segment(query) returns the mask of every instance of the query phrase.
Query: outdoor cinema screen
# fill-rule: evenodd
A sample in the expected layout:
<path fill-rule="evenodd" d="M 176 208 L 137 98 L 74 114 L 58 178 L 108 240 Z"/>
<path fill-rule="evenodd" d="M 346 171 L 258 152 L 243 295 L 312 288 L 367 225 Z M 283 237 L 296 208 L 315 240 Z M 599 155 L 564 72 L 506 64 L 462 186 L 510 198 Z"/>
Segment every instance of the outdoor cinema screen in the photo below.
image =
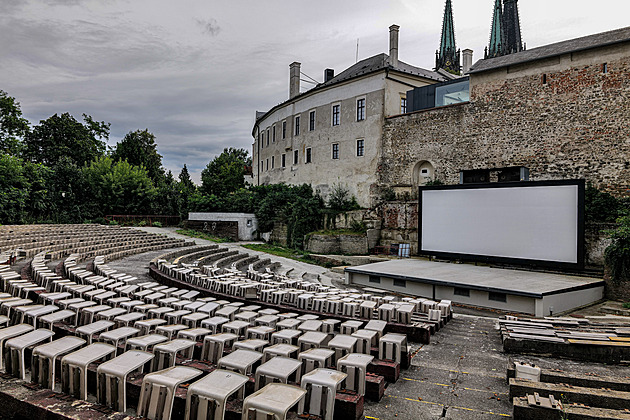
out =
<path fill-rule="evenodd" d="M 584 181 L 543 181 L 482 184 L 466 184 L 447 186 L 421 187 L 419 198 L 419 248 L 421 254 L 492 261 L 565 266 L 578 268 L 583 266 L 583 219 Z"/>

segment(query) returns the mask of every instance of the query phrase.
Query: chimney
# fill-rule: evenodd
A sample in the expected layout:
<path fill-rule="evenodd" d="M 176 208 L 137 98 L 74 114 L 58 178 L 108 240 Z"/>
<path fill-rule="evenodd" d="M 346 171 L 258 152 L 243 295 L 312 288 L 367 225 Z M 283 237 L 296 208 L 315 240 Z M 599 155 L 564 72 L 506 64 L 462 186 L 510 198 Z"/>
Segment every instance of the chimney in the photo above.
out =
<path fill-rule="evenodd" d="M 328 82 L 330 80 L 334 78 L 334 69 L 325 69 L 324 74 L 324 82 Z"/>
<path fill-rule="evenodd" d="M 398 55 L 399 33 L 399 25 L 391 25 L 389 28 L 390 33 L 389 56 L 389 62 L 392 67 L 398 67 Z"/>
<path fill-rule="evenodd" d="M 301 63 L 297 62 L 290 63 L 290 71 L 289 94 L 289 99 L 292 99 L 300 94 L 300 71 Z"/>
<path fill-rule="evenodd" d="M 462 74 L 467 74 L 471 67 L 472 67 L 473 61 L 473 50 L 469 49 L 466 49 L 462 51 L 463 59 Z"/>

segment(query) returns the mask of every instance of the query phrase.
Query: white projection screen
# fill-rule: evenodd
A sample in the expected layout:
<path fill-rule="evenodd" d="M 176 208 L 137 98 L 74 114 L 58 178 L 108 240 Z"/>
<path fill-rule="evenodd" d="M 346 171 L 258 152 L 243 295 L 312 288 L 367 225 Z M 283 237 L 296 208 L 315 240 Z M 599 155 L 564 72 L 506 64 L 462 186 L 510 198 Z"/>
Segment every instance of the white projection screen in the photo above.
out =
<path fill-rule="evenodd" d="M 517 182 L 509 183 L 477 184 L 465 184 L 450 186 L 421 187 L 419 197 L 419 249 L 421 254 L 487 261 L 531 264 L 572 268 L 583 268 L 584 249 L 584 180 L 566 181 Z"/>

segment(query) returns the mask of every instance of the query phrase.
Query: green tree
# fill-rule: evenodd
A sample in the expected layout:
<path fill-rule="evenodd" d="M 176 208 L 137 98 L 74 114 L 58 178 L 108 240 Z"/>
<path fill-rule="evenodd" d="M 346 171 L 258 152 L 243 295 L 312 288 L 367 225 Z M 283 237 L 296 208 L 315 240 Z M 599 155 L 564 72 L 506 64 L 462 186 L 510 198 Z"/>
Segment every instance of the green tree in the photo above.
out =
<path fill-rule="evenodd" d="M 27 198 L 29 193 L 30 184 L 23 170 L 23 162 L 17 157 L 0 153 L 0 223 L 7 224 L 15 224 L 24 223 L 26 219 Z"/>
<path fill-rule="evenodd" d="M 103 155 L 105 148 L 105 143 L 102 139 L 107 139 L 109 135 L 109 124 L 104 122 L 96 122 L 90 116 L 83 114 L 83 124 L 68 113 L 60 115 L 55 114 L 46 120 L 42 120 L 25 138 L 25 156 L 32 162 L 53 166 L 63 157 L 69 157 L 77 166 L 82 166 Z"/>
<path fill-rule="evenodd" d="M 52 204 L 52 200 L 49 194 L 49 186 L 52 178 L 53 172 L 50 168 L 44 165 L 30 162 L 23 162 L 23 172 L 28 181 L 29 187 L 29 191 L 26 199 L 27 213 L 27 222 L 37 222 L 50 221 Z"/>
<path fill-rule="evenodd" d="M 248 156 L 248 152 L 244 149 L 225 148 L 221 154 L 209 162 L 205 169 L 202 170 L 201 177 L 202 184 L 200 188 L 202 193 L 208 195 L 212 194 L 220 196 L 233 192 L 245 187 L 244 178 L 244 168 L 251 165 L 251 160 Z"/>
<path fill-rule="evenodd" d="M 178 176 L 179 182 L 180 191 L 184 194 L 184 193 L 191 194 L 197 189 L 191 178 L 188 169 L 185 163 Z"/>
<path fill-rule="evenodd" d="M 82 169 L 78 166 L 68 157 L 62 157 L 52 168 L 53 174 L 49 183 L 51 202 L 51 219 L 58 223 L 81 223 L 85 219 L 92 219 L 92 214 L 95 217 L 100 214 L 100 204 L 93 200 L 88 180 L 84 176 Z"/>
<path fill-rule="evenodd" d="M 338 211 L 347 211 L 359 209 L 360 207 L 357 202 L 355 197 L 351 195 L 349 190 L 344 186 L 340 184 L 334 184 L 331 191 L 328 202 L 328 207 L 333 210 Z"/>
<path fill-rule="evenodd" d="M 101 157 L 94 161 L 88 166 L 83 169 L 83 173 L 89 184 L 92 198 L 99 206 L 98 210 L 100 216 L 108 214 L 145 214 L 150 212 L 152 200 L 156 197 L 157 192 L 145 169 L 141 167 L 134 166 L 125 161 L 114 162 L 110 157 Z"/>
<path fill-rule="evenodd" d="M 22 140 L 29 131 L 29 125 L 27 120 L 22 117 L 22 112 L 19 104 L 14 98 L 9 96 L 6 92 L 0 90 L 0 153 L 6 153 L 14 156 L 18 156 L 21 150 L 22 144 Z"/>
<path fill-rule="evenodd" d="M 171 171 L 168 171 L 165 175 L 160 178 L 155 184 L 157 192 L 156 197 L 152 204 L 152 214 L 173 215 L 180 215 L 182 202 L 178 183 L 173 176 Z"/>
<path fill-rule="evenodd" d="M 188 170 L 185 163 L 178 177 L 179 179 L 178 185 L 179 191 L 178 189 L 179 194 L 178 198 L 180 205 L 180 216 L 183 218 L 187 218 L 188 214 L 191 210 L 193 197 L 195 195 L 197 188 L 193 182 L 191 178 Z"/>
<path fill-rule="evenodd" d="M 157 151 L 157 146 L 155 142 L 155 136 L 146 129 L 144 130 L 138 130 L 127 133 L 123 139 L 117 144 L 111 156 L 114 161 L 127 160 L 132 166 L 141 166 L 145 168 L 150 178 L 156 183 L 166 174 L 162 166 L 162 157 Z"/>

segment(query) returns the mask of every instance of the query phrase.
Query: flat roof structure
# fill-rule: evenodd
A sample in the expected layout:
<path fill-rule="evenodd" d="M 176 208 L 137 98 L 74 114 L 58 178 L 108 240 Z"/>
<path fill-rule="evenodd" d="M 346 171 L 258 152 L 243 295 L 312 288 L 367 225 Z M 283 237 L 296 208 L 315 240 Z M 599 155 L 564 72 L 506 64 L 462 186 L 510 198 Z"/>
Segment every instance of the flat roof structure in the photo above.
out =
<path fill-rule="evenodd" d="M 530 314 L 538 316 L 546 316 L 568 311 L 603 299 L 604 281 L 598 278 L 482 266 L 411 259 L 403 259 L 376 263 L 346 268 L 346 283 L 375 287 L 386 290 L 438 300 L 446 299 L 456 303 Z"/>

